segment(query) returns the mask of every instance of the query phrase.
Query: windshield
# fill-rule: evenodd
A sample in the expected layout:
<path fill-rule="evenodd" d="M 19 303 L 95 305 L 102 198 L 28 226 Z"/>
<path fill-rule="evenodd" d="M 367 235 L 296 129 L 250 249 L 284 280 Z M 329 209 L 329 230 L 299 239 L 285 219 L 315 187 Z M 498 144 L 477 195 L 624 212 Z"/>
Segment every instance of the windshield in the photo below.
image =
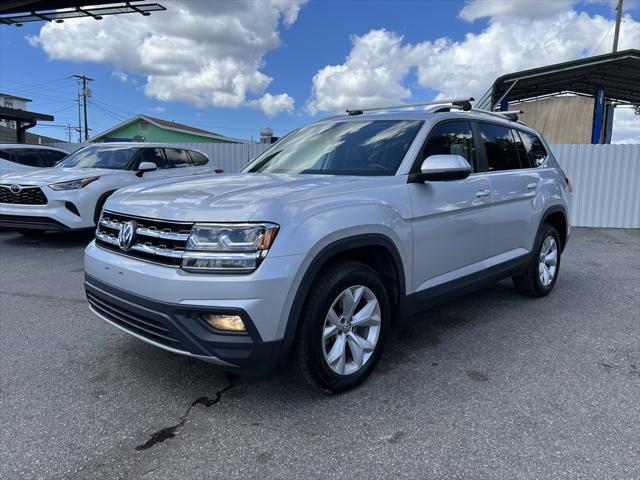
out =
<path fill-rule="evenodd" d="M 375 120 L 373 121 L 354 121 L 316 124 L 301 128 L 284 138 L 262 154 L 244 170 L 247 172 L 320 174 L 335 175 L 394 175 L 422 124 L 420 121 Z"/>
<path fill-rule="evenodd" d="M 61 167 L 86 168 L 101 168 L 119 170 L 126 168 L 132 156 L 138 147 L 125 147 L 91 146 L 82 149 L 68 156 L 57 166 Z"/>

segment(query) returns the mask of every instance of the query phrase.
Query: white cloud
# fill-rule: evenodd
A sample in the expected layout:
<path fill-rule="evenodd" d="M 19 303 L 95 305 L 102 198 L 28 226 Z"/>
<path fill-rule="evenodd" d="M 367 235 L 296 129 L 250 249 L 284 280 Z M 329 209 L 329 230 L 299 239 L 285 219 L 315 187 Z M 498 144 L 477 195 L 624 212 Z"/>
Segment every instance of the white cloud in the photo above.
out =
<path fill-rule="evenodd" d="M 472 0 L 467 2 L 459 13 L 459 17 L 470 22 L 486 17 L 511 16 L 518 16 L 528 18 L 539 18 L 552 16 L 567 10 L 575 0 L 555 0 L 543 2 L 539 0 L 521 0 L 517 1 L 499 0 Z"/>
<path fill-rule="evenodd" d="M 580 3 L 595 4 L 601 4 L 608 5 L 614 11 L 617 5 L 617 0 L 566 0 L 487 0 L 466 0 L 465 5 L 459 13 L 459 17 L 467 21 L 472 22 L 481 18 L 494 17 L 516 17 L 532 19 L 551 17 L 567 11 L 573 6 Z M 626 0 L 623 5 L 623 11 L 627 11 L 638 6 L 638 0 Z"/>
<path fill-rule="evenodd" d="M 293 111 L 294 103 L 294 99 L 287 94 L 274 95 L 267 93 L 257 100 L 251 100 L 247 105 L 263 110 L 268 117 L 273 117 L 282 111 L 286 111 L 290 113 Z"/>
<path fill-rule="evenodd" d="M 634 114 L 633 108 L 623 107 L 617 107 L 614 112 L 614 123 L 612 139 L 612 143 L 640 143 L 640 116 Z"/>
<path fill-rule="evenodd" d="M 128 76 L 126 73 L 119 71 L 114 71 L 111 73 L 111 77 L 116 79 L 124 83 L 126 83 L 129 77 Z"/>
<path fill-rule="evenodd" d="M 166 113 L 168 109 L 162 106 L 156 106 L 148 108 L 149 111 L 156 113 L 161 113 L 159 114 Z"/>
<path fill-rule="evenodd" d="M 529 18 L 499 15 L 491 18 L 487 27 L 479 34 L 469 34 L 460 42 L 445 38 L 418 43 L 406 43 L 401 35 L 385 30 L 373 30 L 364 35 L 352 38 L 353 47 L 343 64 L 323 67 L 313 78 L 311 98 L 306 103 L 311 114 L 319 112 L 341 112 L 347 107 L 391 104 L 403 100 L 430 100 L 436 91 L 438 98 L 468 96 L 478 98 L 488 89 L 496 78 L 507 73 L 584 57 L 596 48 L 605 35 L 599 54 L 612 44 L 613 20 L 569 10 L 548 18 Z M 619 49 L 636 48 L 640 43 L 640 22 L 625 14 L 621 32 Z M 617 115 L 614 131 L 630 129 L 620 126 Z"/>
<path fill-rule="evenodd" d="M 30 44 L 43 48 L 50 58 L 80 62 L 110 63 L 117 68 L 113 75 L 121 79 L 123 75 L 134 74 L 146 77 L 145 93 L 150 97 L 165 101 L 184 101 L 199 107 L 211 106 L 236 108 L 257 102 L 270 115 L 291 110 L 293 99 L 286 94 L 264 94 L 273 79 L 262 72 L 265 53 L 280 46 L 279 29 L 281 25 L 288 26 L 296 21 L 299 10 L 306 0 L 255 0 L 247 2 L 218 1 L 213 9 L 208 2 L 194 2 L 186 0 L 166 2 L 167 12 L 157 12 L 148 17 L 133 15 L 106 17 L 102 20 L 80 19 L 60 24 L 45 24 L 37 36 L 29 37 Z"/>
<path fill-rule="evenodd" d="M 421 56 L 426 56 L 433 52 L 433 47 L 427 43 L 416 45 L 402 44 L 403 37 L 383 29 L 371 31 L 360 37 L 356 36 L 352 38 L 353 47 L 344 64 L 323 67 L 313 78 L 312 97 L 307 104 L 308 110 L 313 114 L 322 111 L 342 111 L 348 107 L 365 107 L 393 101 L 397 102 L 410 97 L 412 92 L 404 82 L 406 76 Z"/>

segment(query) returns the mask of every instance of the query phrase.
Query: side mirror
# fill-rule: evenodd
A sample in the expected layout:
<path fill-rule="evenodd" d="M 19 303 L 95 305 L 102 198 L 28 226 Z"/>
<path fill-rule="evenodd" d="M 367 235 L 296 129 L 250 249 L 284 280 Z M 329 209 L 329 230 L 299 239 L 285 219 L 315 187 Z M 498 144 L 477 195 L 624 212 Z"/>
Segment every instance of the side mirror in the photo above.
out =
<path fill-rule="evenodd" d="M 428 181 L 440 181 L 459 180 L 467 178 L 472 173 L 472 168 L 465 158 L 459 155 L 452 155 L 445 154 L 441 155 L 433 155 L 426 158 L 423 162 L 419 173 L 414 173 L 409 175 L 409 183 L 420 183 Z"/>
<path fill-rule="evenodd" d="M 136 171 L 136 176 L 141 177 L 142 177 L 145 172 L 148 172 L 157 170 L 157 165 L 153 162 L 141 162 L 138 167 Z"/>

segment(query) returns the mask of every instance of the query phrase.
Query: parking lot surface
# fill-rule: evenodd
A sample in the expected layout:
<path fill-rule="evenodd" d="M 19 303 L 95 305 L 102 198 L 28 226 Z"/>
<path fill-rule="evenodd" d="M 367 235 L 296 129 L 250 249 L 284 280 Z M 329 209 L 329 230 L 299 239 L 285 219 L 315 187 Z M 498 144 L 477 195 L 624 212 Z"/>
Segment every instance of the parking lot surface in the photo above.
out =
<path fill-rule="evenodd" d="M 519 297 L 508 280 L 425 313 L 413 322 L 396 325 L 377 369 L 363 386 L 340 396 L 328 396 L 306 389 L 286 369 L 260 379 L 230 376 L 205 363 L 172 355 L 127 336 L 91 314 L 83 294 L 82 255 L 87 236 L 50 235 L 35 241 L 10 232 L 0 232 L 0 479 L 109 479 L 358 478 L 537 479 L 550 478 L 640 479 L 640 231 L 574 229 L 554 292 L 544 300 Z"/>

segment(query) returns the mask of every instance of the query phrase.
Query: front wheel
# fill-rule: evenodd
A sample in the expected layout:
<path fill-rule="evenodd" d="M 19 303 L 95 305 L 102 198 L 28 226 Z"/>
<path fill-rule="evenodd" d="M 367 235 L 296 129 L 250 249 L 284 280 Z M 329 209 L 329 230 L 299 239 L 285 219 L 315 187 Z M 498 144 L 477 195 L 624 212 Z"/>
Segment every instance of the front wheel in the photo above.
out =
<path fill-rule="evenodd" d="M 337 393 L 350 389 L 365 380 L 379 360 L 390 319 L 388 293 L 380 277 L 372 268 L 358 262 L 341 261 L 332 264 L 321 272 L 309 294 L 302 312 L 294 352 L 294 366 L 304 380 L 328 393 Z"/>
<path fill-rule="evenodd" d="M 529 296 L 536 297 L 544 296 L 551 292 L 557 279 L 559 272 L 561 256 L 560 239 L 558 232 L 553 226 L 545 223 L 542 227 L 533 252 L 534 256 L 526 272 L 521 275 L 512 277 L 514 286 L 519 292 Z"/>

